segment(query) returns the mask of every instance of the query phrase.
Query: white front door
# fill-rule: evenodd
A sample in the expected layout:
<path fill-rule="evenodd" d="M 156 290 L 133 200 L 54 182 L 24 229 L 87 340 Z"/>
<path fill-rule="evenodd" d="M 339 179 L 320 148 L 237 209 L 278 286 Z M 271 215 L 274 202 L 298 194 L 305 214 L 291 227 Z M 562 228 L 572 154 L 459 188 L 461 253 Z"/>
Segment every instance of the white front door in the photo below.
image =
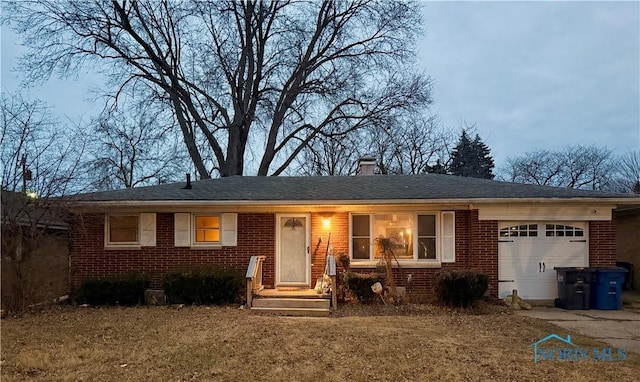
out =
<path fill-rule="evenodd" d="M 552 299 L 558 296 L 557 285 L 557 274 L 553 267 L 588 267 L 588 239 L 587 224 L 583 222 L 500 222 L 499 228 L 499 250 L 498 267 L 499 297 L 503 298 L 511 294 L 513 289 L 517 289 L 519 296 L 525 299 Z"/>
<path fill-rule="evenodd" d="M 310 216 L 307 214 L 278 214 L 276 217 L 277 222 L 276 237 L 276 244 L 277 248 L 276 255 L 276 286 L 293 286 L 308 287 L 310 283 L 311 271 L 309 245 L 310 229 Z"/>

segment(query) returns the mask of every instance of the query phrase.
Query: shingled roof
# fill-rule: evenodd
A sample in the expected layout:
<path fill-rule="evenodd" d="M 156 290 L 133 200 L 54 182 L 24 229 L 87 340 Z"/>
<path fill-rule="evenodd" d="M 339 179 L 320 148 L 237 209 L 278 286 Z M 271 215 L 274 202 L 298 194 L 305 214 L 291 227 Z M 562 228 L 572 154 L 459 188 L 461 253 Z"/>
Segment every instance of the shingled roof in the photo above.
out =
<path fill-rule="evenodd" d="M 171 201 L 270 202 L 287 201 L 312 202 L 349 201 L 372 202 L 376 201 L 447 200 L 502 199 L 506 200 L 517 199 L 603 199 L 607 200 L 636 199 L 633 203 L 638 205 L 639 199 L 626 194 L 613 193 L 513 183 L 482 179 L 435 174 L 415 175 L 332 176 L 300 177 L 265 177 L 239 176 L 193 181 L 191 189 L 184 189 L 185 183 L 178 183 L 102 192 L 84 194 L 77 196 L 74 200 L 86 202 L 143 201 Z"/>

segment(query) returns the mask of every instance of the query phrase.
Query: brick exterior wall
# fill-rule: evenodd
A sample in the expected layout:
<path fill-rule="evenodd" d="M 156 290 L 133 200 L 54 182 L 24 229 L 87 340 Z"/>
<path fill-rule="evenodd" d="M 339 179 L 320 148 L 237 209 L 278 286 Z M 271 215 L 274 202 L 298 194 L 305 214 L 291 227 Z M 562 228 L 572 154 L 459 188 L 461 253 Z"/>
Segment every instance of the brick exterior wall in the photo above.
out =
<path fill-rule="evenodd" d="M 591 267 L 604 266 L 615 266 L 616 262 L 616 224 L 614 219 L 610 221 L 593 221 L 589 222 L 589 264 Z"/>
<path fill-rule="evenodd" d="M 174 218 L 172 213 L 157 213 L 156 218 L 156 247 L 144 247 L 138 250 L 104 249 L 104 214 L 83 214 L 72 231 L 72 247 L 70 253 L 71 283 L 73 288 L 87 278 L 105 276 L 134 271 L 146 272 L 152 276 L 152 287 L 159 288 L 164 275 L 175 270 L 192 266 L 217 264 L 245 270 L 252 255 L 266 256 L 263 268 L 263 282 L 268 289 L 275 285 L 275 213 L 238 213 L 238 246 L 215 249 L 174 248 Z M 412 274 L 411 291 L 417 294 L 432 294 L 432 278 L 437 271 L 449 269 L 476 269 L 490 276 L 490 296 L 498 296 L 498 221 L 479 221 L 477 210 L 456 210 L 455 231 L 456 262 L 443 264 L 441 268 L 403 268 L 396 272 L 396 286 L 407 286 L 407 275 Z M 323 273 L 329 233 L 335 254 L 348 253 L 349 243 L 349 213 L 312 213 L 311 218 L 311 288 Z M 616 230 L 614 221 L 589 222 L 589 258 L 591 266 L 615 266 L 616 252 Z M 325 228 L 322 221 L 327 217 L 330 221 L 330 228 Z M 375 270 L 358 268 L 357 272 L 367 272 Z M 343 271 L 339 267 L 338 280 Z"/>
<path fill-rule="evenodd" d="M 104 223 L 105 219 L 103 214 L 86 214 L 82 216 L 72 233 L 72 247 L 70 255 L 71 277 L 72 288 L 76 287 L 84 280 L 91 277 L 99 277 L 135 271 L 148 273 L 152 279 L 152 287 L 159 288 L 164 275 L 174 270 L 195 266 L 218 265 L 237 268 L 246 270 L 251 255 L 263 255 L 267 257 L 263 266 L 263 283 L 272 287 L 274 283 L 275 273 L 275 216 L 271 214 L 238 214 L 238 242 L 236 247 L 225 247 L 217 249 L 195 249 L 174 247 L 174 213 L 157 213 L 156 218 L 156 247 L 145 247 L 134 250 L 104 249 Z"/>
<path fill-rule="evenodd" d="M 478 220 L 478 210 L 472 210 L 470 213 L 470 247 L 471 255 L 470 268 L 481 271 L 489 276 L 489 296 L 498 296 L 498 221 Z"/>
<path fill-rule="evenodd" d="M 311 287 L 315 286 L 316 280 L 324 275 L 325 261 L 327 250 L 327 246 L 333 247 L 336 258 L 341 254 L 348 254 L 349 246 L 349 213 L 320 214 L 314 213 L 311 217 L 311 260 L 312 264 L 311 281 Z M 327 229 L 323 224 L 324 219 L 329 219 L 330 225 Z M 329 233 L 331 233 L 330 244 L 329 241 Z M 319 243 L 319 239 L 323 240 Z M 339 270 L 339 274 L 343 271 Z"/>
<path fill-rule="evenodd" d="M 411 268 L 403 267 L 399 269 L 395 268 L 394 279 L 396 286 L 407 287 L 410 292 L 419 300 L 431 297 L 433 293 L 433 280 L 435 273 L 443 270 L 464 269 L 468 269 L 471 262 L 471 254 L 470 249 L 471 237 L 470 224 L 471 213 L 467 210 L 455 211 L 455 237 L 456 259 L 456 263 L 445 263 L 441 264 L 441 268 Z M 353 270 L 357 272 L 362 273 L 374 272 L 375 268 L 358 268 Z M 408 275 L 412 275 L 411 285 L 407 283 Z M 348 214 L 346 214 L 346 222 L 348 231 Z M 348 251 L 348 242 L 349 238 L 347 237 L 346 248 Z M 340 267 L 340 274 L 342 270 Z"/>

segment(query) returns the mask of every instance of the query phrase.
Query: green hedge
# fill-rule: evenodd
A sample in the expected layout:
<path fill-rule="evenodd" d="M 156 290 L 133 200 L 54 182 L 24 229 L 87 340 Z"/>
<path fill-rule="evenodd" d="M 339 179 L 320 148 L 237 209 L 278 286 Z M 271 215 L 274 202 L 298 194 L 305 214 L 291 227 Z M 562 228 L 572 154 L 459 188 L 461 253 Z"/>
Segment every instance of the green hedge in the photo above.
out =
<path fill-rule="evenodd" d="M 129 273 L 101 278 L 94 278 L 85 280 L 76 292 L 76 302 L 83 303 L 96 306 L 103 305 L 111 305 L 132 306 L 144 303 L 144 292 L 149 287 L 150 281 L 146 276 L 140 273 L 133 272 Z"/>
<path fill-rule="evenodd" d="M 181 272 L 175 272 L 165 275 L 163 282 L 163 287 L 168 302 L 174 304 L 194 304 L 198 305 L 221 304 L 232 303 L 240 301 L 244 295 L 246 284 L 244 274 L 241 270 L 225 268 L 210 267 L 208 268 L 199 268 Z"/>
<path fill-rule="evenodd" d="M 376 273 L 362 273 L 346 272 L 344 279 L 345 283 L 348 288 L 357 299 L 362 302 L 372 302 L 377 296 L 370 287 L 377 282 L 379 282 L 384 285 L 384 275 Z"/>
<path fill-rule="evenodd" d="M 448 306 L 463 307 L 469 307 L 474 305 L 483 297 L 489 286 L 489 279 L 487 275 L 476 271 L 468 270 L 454 270 L 450 271 L 442 271 L 435 274 L 434 281 L 434 291 L 439 301 Z"/>

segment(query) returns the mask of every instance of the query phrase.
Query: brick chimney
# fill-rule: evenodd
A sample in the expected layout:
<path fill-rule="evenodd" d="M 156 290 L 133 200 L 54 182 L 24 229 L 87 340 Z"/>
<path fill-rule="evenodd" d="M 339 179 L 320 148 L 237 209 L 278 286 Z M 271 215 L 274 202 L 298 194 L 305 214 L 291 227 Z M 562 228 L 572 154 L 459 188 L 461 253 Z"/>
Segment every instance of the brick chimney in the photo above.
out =
<path fill-rule="evenodd" d="M 360 158 L 358 162 L 359 166 L 359 170 L 358 175 L 374 175 L 374 171 L 376 166 L 375 158 L 373 157 L 368 156 L 364 156 Z"/>

